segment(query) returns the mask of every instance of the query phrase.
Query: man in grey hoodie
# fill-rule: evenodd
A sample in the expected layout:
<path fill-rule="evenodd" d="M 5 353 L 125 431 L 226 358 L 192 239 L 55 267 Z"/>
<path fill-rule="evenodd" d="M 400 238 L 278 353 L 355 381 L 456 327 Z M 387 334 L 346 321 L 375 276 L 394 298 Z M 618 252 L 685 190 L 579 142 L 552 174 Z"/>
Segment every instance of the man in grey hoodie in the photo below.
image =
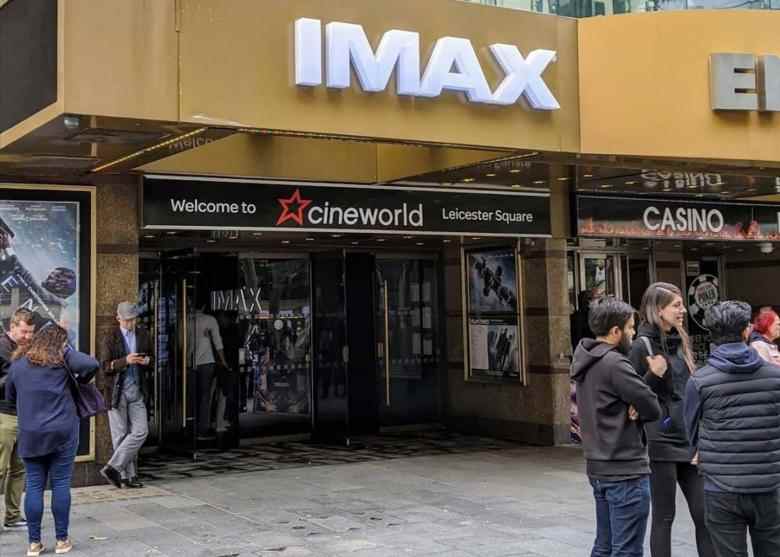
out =
<path fill-rule="evenodd" d="M 661 414 L 657 397 L 637 373 L 627 357 L 635 331 L 634 310 L 629 304 L 607 297 L 592 307 L 589 314 L 589 325 L 597 339 L 583 339 L 576 348 L 571 371 L 572 379 L 576 382 L 582 439 L 588 474 L 596 504 L 597 535 L 590 557 L 641 557 L 650 507 L 649 460 L 644 423 L 657 420 Z"/>

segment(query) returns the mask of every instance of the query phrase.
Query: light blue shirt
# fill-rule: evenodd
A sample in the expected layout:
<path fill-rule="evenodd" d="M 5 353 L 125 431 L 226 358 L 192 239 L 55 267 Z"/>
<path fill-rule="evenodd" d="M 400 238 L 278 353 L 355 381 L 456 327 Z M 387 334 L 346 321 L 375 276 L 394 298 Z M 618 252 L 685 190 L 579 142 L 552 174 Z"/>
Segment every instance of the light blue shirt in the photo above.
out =
<path fill-rule="evenodd" d="M 136 352 L 136 335 L 134 331 L 124 329 L 120 326 L 120 330 L 123 336 L 126 348 L 128 354 Z M 138 385 L 139 376 L 138 367 L 137 365 L 128 365 L 125 375 L 125 381 L 124 385 L 126 386 L 132 383 Z"/>

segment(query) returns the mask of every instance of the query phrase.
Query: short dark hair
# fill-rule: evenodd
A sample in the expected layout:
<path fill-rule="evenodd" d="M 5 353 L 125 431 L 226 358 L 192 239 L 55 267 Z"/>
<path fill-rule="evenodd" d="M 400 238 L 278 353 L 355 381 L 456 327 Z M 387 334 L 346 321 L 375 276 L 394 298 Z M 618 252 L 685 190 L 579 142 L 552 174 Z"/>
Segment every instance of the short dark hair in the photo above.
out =
<path fill-rule="evenodd" d="M 592 304 L 589 312 L 588 323 L 591 330 L 595 336 L 606 336 L 613 327 L 617 327 L 623 330 L 628 322 L 635 314 L 636 310 L 629 304 L 611 297 L 606 297 Z"/>
<path fill-rule="evenodd" d="M 752 310 L 750 305 L 740 301 L 729 300 L 715 304 L 706 311 L 704 322 L 704 327 L 710 331 L 713 344 L 718 345 L 722 344 L 743 342 L 742 333 L 750 326 Z"/>

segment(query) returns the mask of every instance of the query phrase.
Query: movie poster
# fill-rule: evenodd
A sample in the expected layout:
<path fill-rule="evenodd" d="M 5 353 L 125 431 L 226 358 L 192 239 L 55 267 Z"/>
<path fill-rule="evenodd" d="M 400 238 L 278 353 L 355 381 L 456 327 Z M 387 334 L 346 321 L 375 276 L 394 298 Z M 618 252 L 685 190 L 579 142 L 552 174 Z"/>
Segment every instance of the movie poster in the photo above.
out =
<path fill-rule="evenodd" d="M 56 322 L 67 328 L 71 344 L 79 346 L 80 299 L 81 295 L 78 277 L 80 262 L 80 207 L 77 201 L 36 201 L 0 199 L 0 322 L 5 330 L 14 311 L 21 307 L 37 312 L 41 319 L 39 327 L 48 322 Z"/>
<path fill-rule="evenodd" d="M 478 379 L 519 381 L 522 376 L 522 359 L 519 294 L 519 283 L 517 273 L 517 256 L 513 247 L 469 251 L 465 254 L 468 300 L 467 324 L 468 368 L 470 378 Z"/>
<path fill-rule="evenodd" d="M 490 251 L 471 252 L 467 255 L 469 274 L 469 312 L 478 314 L 494 312 L 503 313 L 517 313 L 517 293 L 516 260 L 513 248 Z"/>

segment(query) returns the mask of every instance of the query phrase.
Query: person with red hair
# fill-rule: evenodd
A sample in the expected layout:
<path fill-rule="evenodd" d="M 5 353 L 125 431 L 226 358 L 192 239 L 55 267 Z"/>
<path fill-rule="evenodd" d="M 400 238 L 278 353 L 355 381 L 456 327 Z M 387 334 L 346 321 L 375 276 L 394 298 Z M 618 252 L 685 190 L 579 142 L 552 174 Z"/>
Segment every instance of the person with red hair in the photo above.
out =
<path fill-rule="evenodd" d="M 751 347 L 755 349 L 764 360 L 775 365 L 780 365 L 780 352 L 775 342 L 780 336 L 780 318 L 776 312 L 770 308 L 763 308 L 754 319 L 752 332 L 749 343 Z"/>

